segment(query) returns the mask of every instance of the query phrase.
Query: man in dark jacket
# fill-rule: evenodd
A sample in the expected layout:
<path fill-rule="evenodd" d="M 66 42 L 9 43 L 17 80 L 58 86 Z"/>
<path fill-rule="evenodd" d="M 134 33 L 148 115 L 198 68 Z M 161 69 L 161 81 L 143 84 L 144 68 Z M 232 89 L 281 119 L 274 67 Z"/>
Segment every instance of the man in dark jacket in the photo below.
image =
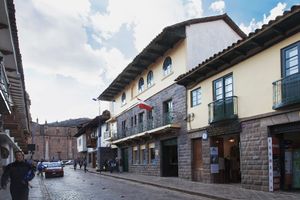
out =
<path fill-rule="evenodd" d="M 28 200 L 29 191 L 28 184 L 28 174 L 32 169 L 31 165 L 25 162 L 23 153 L 20 151 L 16 151 L 15 154 L 15 158 L 16 158 L 15 162 L 14 162 L 10 164 L 5 167 L 4 172 L 1 178 L 1 187 L 5 189 L 9 178 L 10 178 L 10 191 L 12 198 L 12 200 Z"/>

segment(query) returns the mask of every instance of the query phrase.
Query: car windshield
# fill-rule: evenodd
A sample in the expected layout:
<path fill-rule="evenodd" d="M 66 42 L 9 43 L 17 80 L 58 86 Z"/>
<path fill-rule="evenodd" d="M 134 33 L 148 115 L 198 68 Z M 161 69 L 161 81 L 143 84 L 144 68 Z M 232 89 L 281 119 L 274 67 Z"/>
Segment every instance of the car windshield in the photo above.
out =
<path fill-rule="evenodd" d="M 48 163 L 47 166 L 48 167 L 61 167 L 61 163 L 57 162 L 50 162 L 52 163 Z"/>

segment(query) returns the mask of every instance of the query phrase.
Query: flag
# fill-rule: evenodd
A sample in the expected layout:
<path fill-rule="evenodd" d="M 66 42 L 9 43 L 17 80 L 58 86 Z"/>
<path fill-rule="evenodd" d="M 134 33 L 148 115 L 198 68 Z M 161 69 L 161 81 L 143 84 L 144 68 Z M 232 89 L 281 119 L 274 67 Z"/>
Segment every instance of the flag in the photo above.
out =
<path fill-rule="evenodd" d="M 150 111 L 154 108 L 148 104 L 140 99 L 138 98 L 136 99 L 140 102 L 138 102 L 138 106 L 140 109 L 144 109 L 148 111 Z"/>

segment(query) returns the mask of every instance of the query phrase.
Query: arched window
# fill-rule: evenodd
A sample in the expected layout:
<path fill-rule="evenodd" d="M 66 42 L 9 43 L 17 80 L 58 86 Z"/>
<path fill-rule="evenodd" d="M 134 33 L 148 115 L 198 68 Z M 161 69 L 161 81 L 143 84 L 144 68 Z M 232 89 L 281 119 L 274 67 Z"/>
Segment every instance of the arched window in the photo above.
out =
<path fill-rule="evenodd" d="M 144 89 L 144 79 L 142 78 L 140 78 L 138 84 L 138 92 L 141 93 Z"/>
<path fill-rule="evenodd" d="M 147 86 L 148 88 L 152 86 L 153 84 L 153 72 L 151 71 L 149 71 L 147 77 Z"/>
<path fill-rule="evenodd" d="M 122 95 L 121 100 L 122 105 L 124 105 L 126 102 L 126 96 L 125 91 Z"/>
<path fill-rule="evenodd" d="M 163 72 L 164 76 L 166 76 L 170 74 L 172 70 L 172 61 L 170 57 L 168 57 L 164 60 L 163 67 Z"/>

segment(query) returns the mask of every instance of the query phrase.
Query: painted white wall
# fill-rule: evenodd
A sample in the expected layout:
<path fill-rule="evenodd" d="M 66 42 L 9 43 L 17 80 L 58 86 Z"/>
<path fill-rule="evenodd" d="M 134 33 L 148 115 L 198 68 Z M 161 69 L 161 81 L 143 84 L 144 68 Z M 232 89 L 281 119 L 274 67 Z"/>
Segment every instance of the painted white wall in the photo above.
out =
<path fill-rule="evenodd" d="M 78 152 L 82 152 L 87 151 L 86 142 L 86 135 L 84 134 L 80 136 L 77 138 L 77 146 Z"/>
<path fill-rule="evenodd" d="M 201 63 L 208 58 L 221 51 L 236 41 L 241 38 L 227 23 L 222 20 L 217 20 L 217 21 L 195 24 L 186 27 L 187 54 L 186 52 L 187 58 L 187 69 L 189 70 L 195 67 L 200 63 Z"/>

